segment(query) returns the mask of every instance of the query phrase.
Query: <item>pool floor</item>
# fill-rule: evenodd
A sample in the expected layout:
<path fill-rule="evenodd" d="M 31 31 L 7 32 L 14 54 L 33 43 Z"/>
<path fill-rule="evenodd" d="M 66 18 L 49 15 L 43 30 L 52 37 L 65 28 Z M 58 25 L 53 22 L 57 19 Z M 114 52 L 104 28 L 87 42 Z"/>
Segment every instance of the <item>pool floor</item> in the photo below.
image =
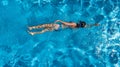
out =
<path fill-rule="evenodd" d="M 0 67 L 120 67 L 120 14 L 120 0 L 0 0 Z M 46 32 L 42 34 L 38 34 L 33 36 L 28 33 L 28 26 L 33 26 L 41 24 L 47 24 L 52 23 L 56 20 L 59 20 L 57 19 L 62 20 L 68 22 L 72 21 L 77 23 L 80 21 L 84 21 L 88 24 L 100 23 L 100 26 L 96 26 L 89 28 L 85 28 L 69 29 L 69 28 L 57 31 L 52 31 Z"/>

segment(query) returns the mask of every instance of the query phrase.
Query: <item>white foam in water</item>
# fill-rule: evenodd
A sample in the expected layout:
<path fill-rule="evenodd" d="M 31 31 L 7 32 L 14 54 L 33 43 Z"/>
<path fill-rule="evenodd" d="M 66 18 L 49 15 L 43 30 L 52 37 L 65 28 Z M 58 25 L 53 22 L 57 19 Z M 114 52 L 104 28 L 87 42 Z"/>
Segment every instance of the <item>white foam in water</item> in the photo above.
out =
<path fill-rule="evenodd" d="M 67 6 L 66 4 L 60 9 L 63 13 L 64 12 Z"/>
<path fill-rule="evenodd" d="M 113 35 L 111 35 L 107 32 L 107 29 L 108 29 L 108 24 L 105 25 L 105 24 L 103 28 L 104 28 L 104 30 L 102 34 L 103 41 L 104 41 L 103 44 L 102 43 L 100 47 L 97 48 L 97 50 L 98 52 L 102 50 L 103 52 L 105 52 L 106 54 L 110 54 L 108 52 L 114 51 L 117 52 L 118 51 L 113 49 L 110 51 L 107 48 L 110 46 L 120 45 L 118 43 L 114 42 L 111 43 L 111 41 L 113 41 L 113 40 L 118 39 L 120 38 L 119 28 L 116 26 L 116 22 L 119 19 L 116 17 L 119 11 L 119 8 L 117 7 L 110 13 L 109 17 L 111 17 L 112 19 L 107 19 L 105 20 L 106 23 L 110 23 L 113 24 L 110 28 L 115 29 L 115 31 L 113 31 L 114 34 Z M 109 60 L 107 60 L 107 59 L 110 59 L 106 57 L 106 60 L 103 61 L 108 61 L 106 63 L 108 67 L 112 65 L 109 63 Z M 114 65 L 116 67 L 119 67 L 119 64 L 118 63 Z M 108 18 L 106 15 L 104 18 Z M 119 24 L 119 22 L 117 22 L 117 24 Z M 109 21 L 112 21 L 112 22 L 109 22 Z M 113 32 L 111 31 L 111 32 Z M 103 48 L 103 47 L 105 47 Z M 113 24 L 114 23 L 114 24 Z"/>
<path fill-rule="evenodd" d="M 82 53 L 83 56 L 85 53 L 86 52 L 80 49 L 81 48 L 73 47 L 73 49 L 81 53 Z"/>
<path fill-rule="evenodd" d="M 118 67 L 119 67 L 119 64 L 116 64 L 113 66 Z"/>
<path fill-rule="evenodd" d="M 116 18 L 112 18 L 111 21 L 116 21 L 118 19 Z"/>
<path fill-rule="evenodd" d="M 51 0 L 50 0 L 44 0 L 42 1 L 51 2 Z"/>
<path fill-rule="evenodd" d="M 120 33 L 118 32 L 110 38 L 108 39 L 111 40 L 116 39 L 120 37 Z"/>
<path fill-rule="evenodd" d="M 34 66 L 36 64 L 34 62 L 39 58 L 36 57 L 34 58 L 33 58 L 31 62 L 31 66 Z"/>
<path fill-rule="evenodd" d="M 8 1 L 6 0 L 2 0 L 4 1 L 1 1 L 3 5 L 3 6 L 7 6 L 8 5 Z"/>
<path fill-rule="evenodd" d="M 36 47 L 39 43 L 36 43 L 36 45 L 35 43 L 33 47 Z"/>
<path fill-rule="evenodd" d="M 117 15 L 119 11 L 119 7 L 116 7 L 110 14 L 109 16 L 113 18 L 117 16 L 115 15 Z"/>

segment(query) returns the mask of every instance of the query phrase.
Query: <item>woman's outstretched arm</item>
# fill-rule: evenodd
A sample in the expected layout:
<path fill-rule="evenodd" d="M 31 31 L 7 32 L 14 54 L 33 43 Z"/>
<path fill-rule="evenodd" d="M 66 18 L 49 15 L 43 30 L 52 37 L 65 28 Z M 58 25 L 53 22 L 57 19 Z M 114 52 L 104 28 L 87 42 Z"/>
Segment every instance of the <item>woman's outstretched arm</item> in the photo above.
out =
<path fill-rule="evenodd" d="M 96 23 L 94 24 L 87 24 L 86 27 L 87 28 L 95 26 L 99 26 L 101 24 Z"/>

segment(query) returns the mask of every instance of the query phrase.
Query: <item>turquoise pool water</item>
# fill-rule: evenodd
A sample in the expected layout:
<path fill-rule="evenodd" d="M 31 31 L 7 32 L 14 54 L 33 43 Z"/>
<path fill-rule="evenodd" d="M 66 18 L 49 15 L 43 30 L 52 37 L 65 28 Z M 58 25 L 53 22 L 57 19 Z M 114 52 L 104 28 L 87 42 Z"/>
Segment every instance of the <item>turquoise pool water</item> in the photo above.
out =
<path fill-rule="evenodd" d="M 120 67 L 120 0 L 0 0 L 0 67 Z M 27 27 L 30 26 L 46 23 L 51 23 L 58 19 L 66 21 L 72 21 L 77 22 L 80 20 L 86 21 L 89 25 L 90 24 L 97 22 L 101 25 L 97 27 L 87 28 L 73 29 L 67 29 L 59 31 L 47 32 L 43 34 L 39 34 L 34 36 L 29 35 L 27 32 Z"/>

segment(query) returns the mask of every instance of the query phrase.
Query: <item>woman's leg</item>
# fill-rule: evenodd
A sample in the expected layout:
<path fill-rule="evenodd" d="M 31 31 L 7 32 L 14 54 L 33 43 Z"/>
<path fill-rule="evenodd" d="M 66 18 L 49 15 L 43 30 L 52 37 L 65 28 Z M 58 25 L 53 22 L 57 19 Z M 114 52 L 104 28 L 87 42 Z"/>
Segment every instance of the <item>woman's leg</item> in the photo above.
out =
<path fill-rule="evenodd" d="M 28 26 L 29 30 L 41 28 L 48 28 L 53 26 L 55 24 L 42 24 L 44 25 L 33 26 L 29 27 Z"/>
<path fill-rule="evenodd" d="M 39 34 L 49 31 L 53 31 L 55 29 L 51 28 L 46 28 L 41 31 L 39 32 L 32 32 L 28 31 L 28 33 L 32 35 Z"/>
<path fill-rule="evenodd" d="M 32 35 L 39 34 L 49 31 L 48 29 L 44 29 L 44 30 L 37 32 L 29 32 L 28 30 L 28 33 Z"/>

